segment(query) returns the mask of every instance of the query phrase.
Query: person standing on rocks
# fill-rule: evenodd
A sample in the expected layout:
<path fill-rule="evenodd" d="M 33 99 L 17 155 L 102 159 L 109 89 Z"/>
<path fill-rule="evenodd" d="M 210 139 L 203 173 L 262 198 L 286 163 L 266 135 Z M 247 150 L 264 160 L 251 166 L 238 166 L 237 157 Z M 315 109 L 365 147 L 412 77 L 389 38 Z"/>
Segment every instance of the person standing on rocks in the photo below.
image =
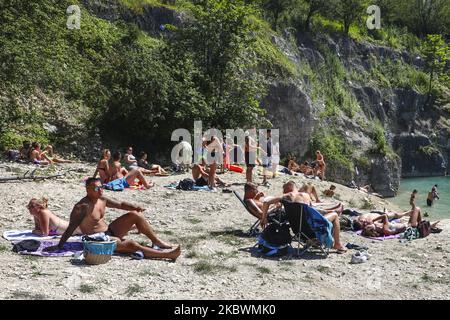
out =
<path fill-rule="evenodd" d="M 326 166 L 323 155 L 321 153 L 318 149 L 316 152 L 316 164 L 315 175 L 318 175 L 321 180 L 325 180 L 325 174 Z"/>
<path fill-rule="evenodd" d="M 47 248 L 46 251 L 51 251 L 63 248 L 64 244 L 78 227 L 83 234 L 89 235 L 103 232 L 111 238 L 117 241 L 116 253 L 121 253 L 130 254 L 141 250 L 146 258 L 163 259 L 167 259 L 176 260 L 181 252 L 180 245 L 173 249 L 171 245 L 167 244 L 158 238 L 143 214 L 144 208 L 124 201 L 117 201 L 103 196 L 103 190 L 100 179 L 96 178 L 89 178 L 86 182 L 86 196 L 79 201 L 74 207 L 70 216 L 69 224 L 66 230 L 62 236 L 58 245 Z M 157 250 L 140 244 L 133 240 L 123 239 L 135 225 L 138 231 L 149 238 L 152 242 L 154 246 L 158 246 L 161 250 Z M 104 219 L 106 207 L 130 211 L 111 222 L 108 226 Z"/>

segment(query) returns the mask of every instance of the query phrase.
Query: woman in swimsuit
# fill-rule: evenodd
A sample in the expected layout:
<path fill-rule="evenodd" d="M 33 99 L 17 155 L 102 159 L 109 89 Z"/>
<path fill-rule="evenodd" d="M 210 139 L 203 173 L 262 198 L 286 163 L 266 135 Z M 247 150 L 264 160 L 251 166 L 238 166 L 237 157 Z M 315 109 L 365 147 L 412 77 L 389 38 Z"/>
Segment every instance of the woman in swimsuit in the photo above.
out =
<path fill-rule="evenodd" d="M 68 222 L 58 217 L 54 214 L 48 209 L 48 199 L 44 198 L 38 199 L 32 198 L 27 206 L 27 207 L 31 215 L 34 217 L 35 227 L 32 233 L 41 236 L 62 235 L 66 230 L 69 224 Z M 73 234 L 75 235 L 82 234 L 81 230 L 78 227 Z"/>
<path fill-rule="evenodd" d="M 138 162 L 137 160 L 138 169 L 142 171 L 145 174 L 168 175 L 169 175 L 160 165 L 154 164 L 149 164 L 147 160 L 148 156 L 146 152 L 142 151 L 140 155 Z"/>
<path fill-rule="evenodd" d="M 97 176 L 98 173 L 103 184 L 110 182 L 111 180 L 109 165 L 109 161 L 111 157 L 111 153 L 109 149 L 104 149 L 102 153 L 102 155 L 100 161 L 98 162 L 96 170 L 93 176 L 95 179 Z"/>
<path fill-rule="evenodd" d="M 326 164 L 325 164 L 323 156 L 319 150 L 317 150 L 316 153 L 317 159 L 316 157 L 317 167 L 315 174 L 318 175 L 321 180 L 325 180 L 325 176 Z"/>
<path fill-rule="evenodd" d="M 45 152 L 42 152 L 40 148 L 40 143 L 36 142 L 33 142 L 29 153 L 29 160 L 35 164 L 46 165 L 51 164 L 54 162 L 46 156 Z"/>
<path fill-rule="evenodd" d="M 73 161 L 60 158 L 59 156 L 54 153 L 53 148 L 51 145 L 48 145 L 45 149 L 45 151 L 41 154 L 45 154 L 45 155 L 51 162 L 56 163 L 73 163 Z"/>
<path fill-rule="evenodd" d="M 212 135 L 209 141 L 205 141 L 205 145 L 204 146 L 206 150 L 210 152 L 213 159 L 212 163 L 209 164 L 208 182 L 208 186 L 213 189 L 216 185 L 216 177 L 217 163 L 215 159 L 216 153 L 222 157 L 223 157 L 223 147 L 221 142 L 217 137 L 213 136 Z M 219 162 L 223 162 L 223 158 L 219 160 L 222 160 Z"/>

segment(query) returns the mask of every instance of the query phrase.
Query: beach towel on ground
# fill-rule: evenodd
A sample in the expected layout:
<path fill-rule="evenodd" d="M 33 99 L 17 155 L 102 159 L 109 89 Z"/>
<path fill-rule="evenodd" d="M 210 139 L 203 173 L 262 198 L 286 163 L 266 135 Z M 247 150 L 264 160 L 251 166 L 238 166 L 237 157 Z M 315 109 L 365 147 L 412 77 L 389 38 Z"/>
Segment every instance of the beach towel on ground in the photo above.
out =
<path fill-rule="evenodd" d="M 59 235 L 39 236 L 35 234 L 32 233 L 32 230 L 8 230 L 10 231 L 5 231 L 3 234 L 3 238 L 4 238 L 9 241 L 33 240 L 40 240 L 38 241 L 55 239 L 60 237 Z M 81 241 L 81 237 L 77 236 L 71 236 L 68 241 Z"/>
<path fill-rule="evenodd" d="M 387 236 L 375 237 L 371 237 L 363 236 L 362 234 L 362 230 L 355 231 L 357 235 L 365 237 L 370 239 L 382 241 L 388 239 L 396 239 L 401 237 L 401 234 L 391 235 Z"/>
<path fill-rule="evenodd" d="M 83 251 L 83 242 L 68 242 L 64 244 L 63 249 L 50 252 L 43 251 L 46 247 L 54 246 L 58 244 L 58 242 L 52 241 L 40 241 L 39 247 L 34 251 L 28 251 L 26 250 L 18 251 L 19 254 L 28 255 L 32 255 L 46 257 L 70 257 L 75 254 Z M 16 245 L 21 242 L 16 242 L 18 243 L 13 243 Z"/>

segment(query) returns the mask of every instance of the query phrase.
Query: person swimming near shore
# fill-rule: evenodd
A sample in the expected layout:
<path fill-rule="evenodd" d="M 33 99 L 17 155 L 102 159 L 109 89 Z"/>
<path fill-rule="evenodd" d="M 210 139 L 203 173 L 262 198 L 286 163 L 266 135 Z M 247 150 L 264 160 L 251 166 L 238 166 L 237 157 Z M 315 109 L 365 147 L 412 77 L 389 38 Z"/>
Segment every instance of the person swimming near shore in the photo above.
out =
<path fill-rule="evenodd" d="M 27 207 L 31 215 L 33 216 L 35 225 L 32 233 L 40 236 L 44 236 L 61 235 L 67 230 L 69 223 L 63 219 L 59 218 L 48 209 L 48 199 L 43 197 L 39 199 L 33 198 L 28 203 Z M 76 228 L 71 235 L 81 235 L 82 233 L 80 229 Z"/>
<path fill-rule="evenodd" d="M 89 178 L 86 182 L 86 196 L 76 203 L 70 216 L 69 225 L 59 241 L 58 245 L 46 248 L 45 251 L 51 251 L 62 249 L 67 240 L 78 227 L 83 234 L 90 235 L 97 233 L 103 232 L 117 242 L 116 253 L 120 253 L 131 254 L 141 250 L 146 258 L 176 260 L 181 253 L 180 245 L 173 249 L 173 246 L 164 242 L 158 237 L 145 217 L 143 213 L 145 209 L 138 205 L 122 201 L 117 201 L 103 196 L 103 190 L 101 181 L 97 178 Z M 153 246 L 158 246 L 161 250 L 139 244 L 137 241 L 124 239 L 125 237 L 135 225 L 140 234 L 144 235 L 152 241 Z M 106 208 L 110 208 L 124 210 L 129 212 L 112 221 L 109 226 L 105 221 Z"/>
<path fill-rule="evenodd" d="M 427 206 L 432 206 L 434 201 L 437 199 L 439 199 L 439 195 L 437 191 L 437 185 L 434 185 L 431 190 L 428 194 L 427 199 Z"/>

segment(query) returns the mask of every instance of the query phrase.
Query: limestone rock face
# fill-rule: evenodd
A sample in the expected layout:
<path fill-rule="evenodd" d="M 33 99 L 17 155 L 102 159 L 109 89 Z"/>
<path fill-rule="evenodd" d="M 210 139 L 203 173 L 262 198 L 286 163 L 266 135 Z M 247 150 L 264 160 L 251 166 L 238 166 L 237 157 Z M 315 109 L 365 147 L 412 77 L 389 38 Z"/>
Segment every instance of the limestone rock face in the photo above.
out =
<path fill-rule="evenodd" d="M 440 176 L 445 175 L 446 169 L 446 164 L 443 156 L 440 150 L 435 147 L 427 136 L 423 135 L 402 134 L 394 138 L 394 147 L 398 152 L 402 159 L 402 176 L 407 177 L 432 176 Z"/>
<path fill-rule="evenodd" d="M 296 154 L 302 158 L 309 149 L 310 140 L 314 125 L 314 119 L 312 113 L 312 106 L 310 98 L 294 83 L 275 83 L 270 86 L 268 95 L 262 104 L 267 110 L 269 120 L 272 122 L 274 129 L 279 129 L 280 151 L 283 155 L 291 152 Z"/>

